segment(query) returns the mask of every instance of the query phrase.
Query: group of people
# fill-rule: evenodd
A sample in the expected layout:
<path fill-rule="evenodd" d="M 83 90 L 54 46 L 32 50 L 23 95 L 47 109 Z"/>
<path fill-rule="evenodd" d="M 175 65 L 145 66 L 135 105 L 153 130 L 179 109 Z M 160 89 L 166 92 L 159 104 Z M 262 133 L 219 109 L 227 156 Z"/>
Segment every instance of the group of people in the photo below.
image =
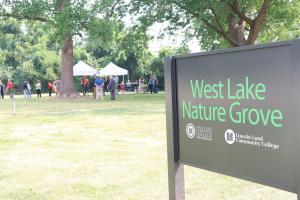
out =
<path fill-rule="evenodd" d="M 81 80 L 81 84 L 82 92 L 84 96 L 88 95 L 89 89 L 92 85 L 93 90 L 93 94 L 96 100 L 100 100 L 99 99 L 103 100 L 106 92 L 109 92 L 111 96 L 111 100 L 115 100 L 119 90 L 119 88 L 123 95 L 125 92 L 129 92 L 146 93 L 148 90 L 151 94 L 153 93 L 157 93 L 158 91 L 158 80 L 156 76 L 155 75 L 151 75 L 147 84 L 146 80 L 142 77 L 137 81 L 137 79 L 134 83 L 129 80 L 125 83 L 124 79 L 119 85 L 119 77 L 117 76 L 112 76 L 104 78 L 99 77 L 95 75 L 94 75 L 92 79 L 92 83 L 90 84 L 88 77 L 84 76 Z"/>
<path fill-rule="evenodd" d="M 157 87 L 158 85 L 158 80 L 156 76 L 157 75 L 151 75 L 148 83 L 148 87 L 151 94 L 153 93 L 157 93 L 158 91 Z"/>
<path fill-rule="evenodd" d="M 50 80 L 48 81 L 47 86 L 48 94 L 50 98 L 52 96 L 52 92 L 54 92 L 57 94 L 55 95 L 60 95 L 61 91 L 61 86 L 60 88 L 61 82 L 59 78 L 57 78 L 54 82 Z M 31 98 L 31 86 L 29 81 L 27 80 L 26 79 L 23 83 L 23 88 L 24 98 Z M 38 98 L 40 98 L 42 97 L 41 92 L 42 94 L 42 85 L 40 80 L 37 80 L 36 84 L 35 85 L 36 93 Z"/>
<path fill-rule="evenodd" d="M 6 85 L 7 86 L 5 86 L 1 79 L 0 82 L 0 98 L 3 99 L 4 99 L 5 92 L 6 93 L 8 93 L 11 99 L 12 98 L 14 97 L 14 86 L 11 80 L 9 79 Z M 50 80 L 48 81 L 47 86 L 49 97 L 51 97 L 53 91 L 57 94 L 55 95 L 60 95 L 61 91 L 61 82 L 59 78 L 58 78 L 53 82 Z M 31 98 L 32 92 L 32 87 L 29 81 L 28 80 L 24 80 L 22 85 L 23 95 L 24 93 L 24 98 Z M 42 96 L 42 85 L 40 80 L 37 80 L 36 84 L 34 85 L 35 87 L 36 93 L 38 98 L 41 98 Z"/>
<path fill-rule="evenodd" d="M 4 95 L 6 91 L 9 94 L 10 98 L 14 98 L 13 85 L 12 81 L 9 79 L 6 85 L 6 88 L 2 81 L 1 79 L 0 82 L 0 95 L 1 99 L 4 99 Z"/>
<path fill-rule="evenodd" d="M 119 85 L 119 76 L 111 76 L 104 79 L 95 75 L 93 76 L 92 85 L 87 77 L 83 77 L 81 81 L 82 90 L 84 96 L 88 94 L 90 86 L 92 86 L 93 90 L 93 94 L 96 100 L 104 100 L 105 92 L 109 92 L 111 96 L 111 100 L 115 100 L 120 87 L 121 93 L 129 92 L 146 93 L 148 90 L 151 94 L 153 93 L 157 93 L 158 89 L 157 90 L 158 82 L 156 75 L 151 75 L 147 84 L 146 80 L 142 77 L 137 81 L 132 82 L 129 80 L 125 83 L 124 79 Z M 51 97 L 54 91 L 57 95 L 61 95 L 61 81 L 58 77 L 55 81 L 48 80 L 47 87 L 49 97 Z M 12 81 L 8 80 L 6 87 L 0 79 L 0 95 L 1 99 L 4 99 L 4 94 L 8 93 L 12 99 L 13 98 L 14 92 L 14 87 Z M 32 92 L 32 86 L 28 80 L 24 80 L 22 86 L 24 98 L 31 98 Z M 42 94 L 42 84 L 40 80 L 36 81 L 35 88 L 38 99 L 42 97 L 41 92 Z"/>
<path fill-rule="evenodd" d="M 110 92 L 111 98 L 111 100 L 115 100 L 116 99 L 116 95 L 118 92 L 117 84 L 118 82 L 118 77 L 116 76 L 111 76 L 105 80 L 100 77 L 98 77 L 95 75 L 94 74 L 93 81 L 93 92 L 94 96 L 96 99 L 97 100 L 101 99 L 103 101 L 105 95 L 105 91 L 106 89 Z"/>
<path fill-rule="evenodd" d="M 24 98 L 31 98 L 31 86 L 28 80 L 24 80 L 23 84 L 22 88 L 23 87 Z"/>
<path fill-rule="evenodd" d="M 151 75 L 148 82 L 142 77 L 139 79 L 138 89 L 138 93 L 145 93 L 150 92 L 150 94 L 157 93 L 158 91 L 158 80 L 156 76 L 157 75 Z"/>
<path fill-rule="evenodd" d="M 49 97 L 53 96 L 52 95 L 52 92 L 56 93 L 56 95 L 60 96 L 61 92 L 61 81 L 58 77 L 54 82 L 50 80 L 48 81 L 47 86 Z"/>

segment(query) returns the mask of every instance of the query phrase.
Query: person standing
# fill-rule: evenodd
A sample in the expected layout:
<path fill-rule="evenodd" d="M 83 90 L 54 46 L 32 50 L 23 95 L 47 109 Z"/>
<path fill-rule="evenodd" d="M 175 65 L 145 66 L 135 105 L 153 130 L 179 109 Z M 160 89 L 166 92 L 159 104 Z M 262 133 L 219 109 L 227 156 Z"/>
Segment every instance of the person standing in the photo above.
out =
<path fill-rule="evenodd" d="M 105 79 L 104 86 L 104 95 L 105 97 L 105 92 L 109 92 L 108 88 L 109 80 L 110 82 L 110 77 L 106 77 Z"/>
<path fill-rule="evenodd" d="M 132 92 L 132 84 L 128 78 L 128 81 L 126 83 L 126 91 L 128 92 Z"/>
<path fill-rule="evenodd" d="M 13 85 L 12 81 L 9 79 L 7 83 L 6 89 L 7 87 L 7 91 L 9 94 L 11 99 L 13 99 L 14 98 Z"/>
<path fill-rule="evenodd" d="M 40 98 L 41 98 L 41 84 L 40 80 L 38 80 L 35 86 L 36 88 L 37 97 Z"/>
<path fill-rule="evenodd" d="M 103 93 L 103 96 L 104 98 L 106 94 L 105 93 L 106 88 L 105 90 L 106 86 L 107 88 L 106 82 L 106 78 L 101 78 L 103 81 L 103 85 L 102 89 Z"/>
<path fill-rule="evenodd" d="M 118 95 L 118 89 L 119 77 L 117 76 L 114 77 L 115 85 L 115 96 Z"/>
<path fill-rule="evenodd" d="M 153 83 L 153 91 L 154 93 L 158 93 L 158 80 L 155 74 L 153 77 L 154 82 Z"/>
<path fill-rule="evenodd" d="M 124 81 L 125 80 L 121 81 L 120 90 L 121 88 L 122 94 L 125 94 L 126 90 L 126 86 Z"/>
<path fill-rule="evenodd" d="M 24 98 L 27 98 L 28 96 L 28 91 L 27 80 L 24 80 L 23 84 L 23 88 Z"/>
<path fill-rule="evenodd" d="M 83 81 L 84 89 L 84 95 L 88 95 L 89 85 L 89 81 L 87 77 L 85 77 Z"/>
<path fill-rule="evenodd" d="M 140 77 L 138 81 L 138 92 L 136 93 L 144 93 L 144 78 L 142 77 Z"/>
<path fill-rule="evenodd" d="M 114 77 L 113 78 L 111 75 L 110 80 L 108 84 L 108 89 L 110 93 L 111 97 L 111 100 L 115 100 L 115 86 L 116 88 L 115 84 L 116 85 Z"/>
<path fill-rule="evenodd" d="M 31 88 L 30 83 L 31 82 L 27 81 L 27 98 L 31 98 Z"/>
<path fill-rule="evenodd" d="M 92 79 L 93 83 L 92 81 L 93 86 L 92 84 L 93 88 L 93 97 L 96 98 L 96 89 L 95 82 L 97 78 L 96 74 L 94 74 Z"/>
<path fill-rule="evenodd" d="M 1 98 L 4 99 L 4 91 L 5 87 L 1 80 L 0 81 L 0 90 Z"/>
<path fill-rule="evenodd" d="M 135 88 L 133 88 L 135 93 L 139 93 L 139 81 L 137 80 L 135 80 L 133 84 L 133 87 Z"/>
<path fill-rule="evenodd" d="M 84 76 L 81 80 L 81 84 L 83 95 L 85 95 L 84 82 L 85 78 Z"/>
<path fill-rule="evenodd" d="M 154 78 L 151 74 L 148 85 L 148 88 L 151 94 L 153 93 L 154 82 Z"/>
<path fill-rule="evenodd" d="M 103 87 L 104 83 L 102 79 L 100 77 L 96 77 L 95 83 L 96 91 L 96 100 L 99 100 L 99 95 L 101 99 L 101 100 L 102 102 L 104 98 L 103 97 Z"/>
<path fill-rule="evenodd" d="M 59 78 L 57 78 L 54 83 L 55 85 L 56 91 L 56 95 L 60 96 L 61 92 L 61 82 Z"/>
<path fill-rule="evenodd" d="M 48 87 L 49 96 L 50 98 L 52 94 L 53 84 L 52 86 L 52 81 L 49 80 L 48 82 L 47 89 Z"/>

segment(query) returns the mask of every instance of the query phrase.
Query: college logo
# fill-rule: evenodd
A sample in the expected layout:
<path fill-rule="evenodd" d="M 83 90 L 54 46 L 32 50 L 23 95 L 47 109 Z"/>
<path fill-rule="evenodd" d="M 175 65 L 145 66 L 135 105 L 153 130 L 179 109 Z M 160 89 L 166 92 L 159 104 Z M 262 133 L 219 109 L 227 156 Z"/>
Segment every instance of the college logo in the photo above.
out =
<path fill-rule="evenodd" d="M 225 131 L 225 141 L 229 144 L 233 144 L 234 143 L 236 138 L 235 135 L 234 131 L 230 129 L 229 129 Z"/>
<path fill-rule="evenodd" d="M 195 137 L 196 131 L 195 126 L 193 124 L 189 123 L 188 125 L 187 123 L 186 130 L 187 136 L 192 139 Z"/>

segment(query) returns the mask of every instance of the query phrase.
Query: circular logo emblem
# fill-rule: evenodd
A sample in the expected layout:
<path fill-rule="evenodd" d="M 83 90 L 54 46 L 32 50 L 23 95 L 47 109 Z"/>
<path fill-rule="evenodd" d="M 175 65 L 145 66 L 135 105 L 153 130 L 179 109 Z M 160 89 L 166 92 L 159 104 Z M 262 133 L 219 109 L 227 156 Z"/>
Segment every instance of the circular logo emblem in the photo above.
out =
<path fill-rule="evenodd" d="M 195 126 L 193 124 L 189 123 L 188 125 L 187 123 L 186 130 L 187 136 L 192 139 L 195 137 Z"/>
<path fill-rule="evenodd" d="M 235 134 L 233 130 L 229 129 L 225 131 L 225 141 L 229 144 L 233 144 L 235 141 Z"/>

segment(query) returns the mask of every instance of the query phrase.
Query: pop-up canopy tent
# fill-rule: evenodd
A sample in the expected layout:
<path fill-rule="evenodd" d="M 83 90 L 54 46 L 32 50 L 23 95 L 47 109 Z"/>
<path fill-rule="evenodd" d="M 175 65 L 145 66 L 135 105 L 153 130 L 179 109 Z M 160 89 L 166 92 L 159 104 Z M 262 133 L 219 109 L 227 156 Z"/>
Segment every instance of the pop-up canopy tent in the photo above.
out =
<path fill-rule="evenodd" d="M 96 74 L 97 74 L 97 70 L 90 66 L 84 62 L 83 61 L 79 61 L 76 65 L 73 66 L 73 76 L 92 76 Z"/>
<path fill-rule="evenodd" d="M 100 70 L 100 72 L 98 74 L 101 76 L 113 76 L 128 75 L 128 70 L 122 68 L 118 66 L 111 62 L 107 65 L 107 66 Z"/>
<path fill-rule="evenodd" d="M 124 75 L 128 75 L 128 80 L 129 78 L 128 70 L 122 68 L 118 66 L 111 62 L 107 65 L 107 66 L 100 70 L 101 71 L 97 73 L 97 75 L 102 76 L 123 76 L 123 81 L 124 79 Z"/>

